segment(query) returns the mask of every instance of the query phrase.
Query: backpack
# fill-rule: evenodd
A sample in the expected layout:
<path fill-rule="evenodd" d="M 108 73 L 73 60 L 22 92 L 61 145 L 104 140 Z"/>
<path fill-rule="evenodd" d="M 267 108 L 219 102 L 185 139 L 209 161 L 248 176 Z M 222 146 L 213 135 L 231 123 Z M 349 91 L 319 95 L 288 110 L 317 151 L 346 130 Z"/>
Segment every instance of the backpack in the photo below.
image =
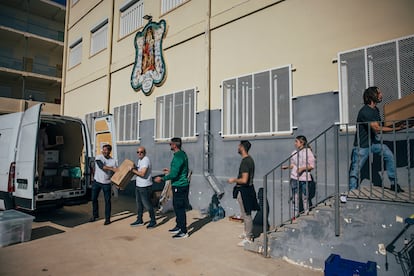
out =
<path fill-rule="evenodd" d="M 216 194 L 215 193 L 212 197 L 211 203 L 209 205 L 209 215 L 213 221 L 217 221 L 224 218 L 225 216 L 225 212 L 224 208 L 220 205 L 220 203 Z"/>

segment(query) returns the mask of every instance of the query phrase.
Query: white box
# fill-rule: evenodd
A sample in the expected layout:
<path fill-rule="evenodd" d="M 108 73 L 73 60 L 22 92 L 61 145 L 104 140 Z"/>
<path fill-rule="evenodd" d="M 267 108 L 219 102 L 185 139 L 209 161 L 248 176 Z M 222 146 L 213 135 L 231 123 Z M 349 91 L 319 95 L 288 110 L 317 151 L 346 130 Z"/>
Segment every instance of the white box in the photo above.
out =
<path fill-rule="evenodd" d="M 46 150 L 45 153 L 45 157 L 44 162 L 47 163 L 58 163 L 59 161 L 59 151 L 57 150 Z"/>
<path fill-rule="evenodd" d="M 31 239 L 32 223 L 34 217 L 30 215 L 14 210 L 0 211 L 0 247 L 3 247 L 12 244 L 28 241 Z"/>

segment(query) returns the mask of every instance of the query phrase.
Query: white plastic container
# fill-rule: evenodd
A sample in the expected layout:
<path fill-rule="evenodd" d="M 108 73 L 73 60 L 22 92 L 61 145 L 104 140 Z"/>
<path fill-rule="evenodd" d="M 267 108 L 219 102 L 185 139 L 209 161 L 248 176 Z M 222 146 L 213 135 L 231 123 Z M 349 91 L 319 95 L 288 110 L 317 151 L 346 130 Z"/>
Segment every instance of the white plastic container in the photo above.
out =
<path fill-rule="evenodd" d="M 31 239 L 32 223 L 34 217 L 30 215 L 14 210 L 7 210 L 5 211 L 0 211 L 0 247 L 4 247 L 8 245 L 28 241 Z"/>

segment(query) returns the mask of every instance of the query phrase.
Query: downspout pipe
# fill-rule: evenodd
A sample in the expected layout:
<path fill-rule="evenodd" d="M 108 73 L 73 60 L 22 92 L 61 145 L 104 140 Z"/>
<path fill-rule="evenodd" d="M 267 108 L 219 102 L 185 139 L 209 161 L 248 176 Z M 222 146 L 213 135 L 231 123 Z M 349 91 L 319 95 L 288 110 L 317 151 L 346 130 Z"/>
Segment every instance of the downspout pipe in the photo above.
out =
<path fill-rule="evenodd" d="M 60 115 L 64 115 L 65 97 L 66 77 L 67 64 L 68 54 L 68 41 L 69 23 L 70 9 L 71 9 L 70 5 L 71 1 L 67 1 L 66 3 L 66 7 L 64 36 L 64 40 L 63 59 L 62 69 L 61 90 L 61 94 L 60 111 Z"/>
<path fill-rule="evenodd" d="M 211 107 L 210 103 L 211 95 L 211 86 L 210 82 L 211 76 L 211 38 L 210 29 L 211 7 L 211 0 L 207 1 L 206 23 L 205 32 L 206 58 L 206 94 L 205 92 L 206 102 L 204 120 L 203 153 L 203 174 L 206 179 L 216 194 L 219 199 L 224 195 L 224 189 L 222 185 L 212 173 L 212 165 L 213 161 L 212 150 L 212 138 L 211 134 L 210 113 Z"/>
<path fill-rule="evenodd" d="M 112 62 L 113 46 L 113 42 L 114 14 L 114 5 L 115 7 L 114 1 L 116 0 L 112 0 L 110 5 L 110 17 L 108 21 L 109 27 L 109 36 L 110 41 L 108 45 L 108 60 L 107 81 L 107 100 L 106 113 L 108 114 L 110 113 L 111 93 L 111 70 Z"/>

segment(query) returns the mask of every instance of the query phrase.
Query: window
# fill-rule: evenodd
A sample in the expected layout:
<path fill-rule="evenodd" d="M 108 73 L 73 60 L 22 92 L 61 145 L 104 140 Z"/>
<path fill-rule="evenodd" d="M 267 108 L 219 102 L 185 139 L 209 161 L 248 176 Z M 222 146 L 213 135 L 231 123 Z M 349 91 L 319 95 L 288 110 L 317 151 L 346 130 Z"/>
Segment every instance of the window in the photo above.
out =
<path fill-rule="evenodd" d="M 144 4 L 143 0 L 137 1 L 139 0 L 135 0 L 129 2 L 120 8 L 120 27 L 119 34 L 120 38 L 122 38 L 133 32 L 139 28 L 143 26 Z"/>
<path fill-rule="evenodd" d="M 93 127 L 94 118 L 100 117 L 104 115 L 104 112 L 102 111 L 97 111 L 95 112 L 86 114 L 85 117 L 86 125 L 87 125 L 90 136 L 92 137 L 93 133 Z"/>
<path fill-rule="evenodd" d="M 196 105 L 196 93 L 195 89 L 190 89 L 178 92 L 162 96 L 156 98 L 156 111 L 155 134 L 155 140 L 168 139 L 172 137 L 178 137 L 187 138 L 195 136 L 196 112 L 195 103 Z"/>
<path fill-rule="evenodd" d="M 383 101 L 377 106 L 382 113 L 383 105 L 412 93 L 414 90 L 414 72 L 413 68 L 414 60 L 414 36 L 411 36 L 375 45 L 340 53 L 338 55 L 338 63 L 340 75 L 341 115 L 341 122 L 355 124 L 358 112 L 363 104 L 362 94 L 367 87 L 376 86 L 380 88 L 383 93 Z"/>
<path fill-rule="evenodd" d="M 177 7 L 187 1 L 185 0 L 162 0 L 161 3 L 161 14 L 167 13 L 169 11 Z"/>
<path fill-rule="evenodd" d="M 116 136 L 117 142 L 131 142 L 139 140 L 139 114 L 140 104 L 137 102 L 117 107 L 114 108 L 114 119 L 116 130 Z"/>
<path fill-rule="evenodd" d="M 277 68 L 231 79 L 223 81 L 222 88 L 223 103 L 222 122 L 222 135 L 227 136 L 270 135 L 275 134 L 292 133 L 291 96 L 291 66 L 284 66 L 286 67 Z"/>
<path fill-rule="evenodd" d="M 108 19 L 106 19 L 98 25 L 91 30 L 91 40 L 90 55 L 93 55 L 107 48 L 108 36 Z"/>
<path fill-rule="evenodd" d="M 76 41 L 69 46 L 69 61 L 68 67 L 71 68 L 75 66 L 76 65 L 81 63 L 82 53 L 82 38 Z"/>

